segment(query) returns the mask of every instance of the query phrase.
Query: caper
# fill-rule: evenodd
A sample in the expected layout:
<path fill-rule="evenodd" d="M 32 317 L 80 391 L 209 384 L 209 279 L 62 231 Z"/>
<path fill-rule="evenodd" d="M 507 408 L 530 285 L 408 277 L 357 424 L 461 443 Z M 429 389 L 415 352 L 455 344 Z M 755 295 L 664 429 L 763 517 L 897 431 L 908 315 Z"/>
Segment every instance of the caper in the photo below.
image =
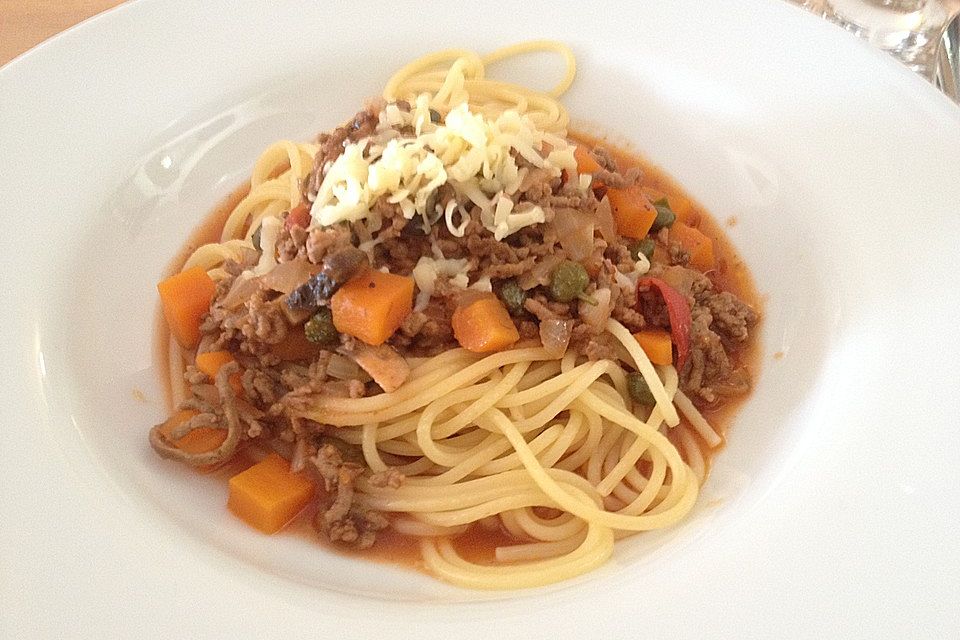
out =
<path fill-rule="evenodd" d="M 552 274 L 549 290 L 552 298 L 559 302 L 569 302 L 583 295 L 589 282 L 589 276 L 585 268 L 581 264 L 567 260 L 560 264 Z"/>
<path fill-rule="evenodd" d="M 632 399 L 639 404 L 646 406 L 654 406 L 656 402 L 646 381 L 640 372 L 629 372 L 626 377 L 628 392 Z"/>
<path fill-rule="evenodd" d="M 654 233 L 666 227 L 672 227 L 677 217 L 670 207 L 667 199 L 663 198 L 653 203 L 657 213 L 657 215 L 651 227 L 650 232 Z"/>
<path fill-rule="evenodd" d="M 644 255 L 648 260 L 651 260 L 655 249 L 655 241 L 649 238 L 645 238 L 633 241 L 628 244 L 628 248 L 632 260 L 637 261 L 639 260 L 640 255 Z"/>
<path fill-rule="evenodd" d="M 332 317 L 332 312 L 329 307 L 322 307 L 304 324 L 304 333 L 308 341 L 318 344 L 325 345 L 332 345 L 339 342 L 339 334 L 334 325 Z"/>
<path fill-rule="evenodd" d="M 527 298 L 527 294 L 519 285 L 515 280 L 508 280 L 502 285 L 499 296 L 510 314 L 516 316 L 524 312 L 524 304 Z"/>

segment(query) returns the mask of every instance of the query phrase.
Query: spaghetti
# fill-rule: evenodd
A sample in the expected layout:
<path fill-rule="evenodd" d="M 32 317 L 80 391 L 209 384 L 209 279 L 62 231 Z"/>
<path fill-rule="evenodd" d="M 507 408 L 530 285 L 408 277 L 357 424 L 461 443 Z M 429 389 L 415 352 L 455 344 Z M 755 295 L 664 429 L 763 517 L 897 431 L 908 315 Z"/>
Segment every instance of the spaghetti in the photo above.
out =
<path fill-rule="evenodd" d="M 656 406 L 644 420 L 635 415 L 625 399 L 625 372 L 621 364 L 605 360 L 577 364 L 572 353 L 562 359 L 557 373 L 555 360 L 539 347 L 506 351 L 480 359 L 464 351 L 448 352 L 419 365 L 401 391 L 357 400 L 319 398 L 308 416 L 341 427 L 340 438 L 362 446 L 367 464 L 375 471 L 386 470 L 380 450 L 416 459 L 400 472 L 414 471 L 423 459 L 444 470 L 436 475 L 411 474 L 400 489 L 377 488 L 363 482 L 359 486 L 373 509 L 404 514 L 404 521 L 427 525 L 423 530 L 409 525 L 404 530 L 423 536 L 422 549 L 429 571 L 473 588 L 506 588 L 547 584 L 589 571 L 611 555 L 615 533 L 657 529 L 676 523 L 691 509 L 698 492 L 698 480 L 660 429 L 664 424 L 662 407 Z M 517 550 L 502 549 L 501 557 L 514 561 L 491 571 L 463 559 L 440 538 L 459 527 L 496 516 L 506 516 L 525 542 L 521 555 L 538 560 L 516 563 Z M 660 388 L 668 399 L 676 393 L 677 376 L 670 366 L 663 371 L 665 386 L 657 375 L 649 381 Z M 632 352 L 636 341 L 613 319 L 608 329 Z M 558 509 L 569 517 L 539 518 L 534 507 Z M 606 442 L 617 448 L 617 463 L 608 466 Z M 593 469 L 592 478 L 576 473 L 583 468 Z M 645 463 L 651 468 L 646 476 L 636 470 Z M 642 351 L 630 354 L 646 361 Z"/>
<path fill-rule="evenodd" d="M 654 365 L 630 330 L 608 312 L 599 328 L 611 347 L 606 357 L 593 358 L 564 345 L 565 353 L 530 339 L 487 354 L 453 347 L 426 358 L 407 357 L 409 372 L 396 389 L 368 395 L 351 391 L 326 392 L 332 369 L 345 366 L 344 380 L 359 375 L 350 347 L 318 357 L 326 372 L 319 383 L 302 384 L 268 409 L 268 402 L 248 417 L 246 439 L 256 439 L 281 412 L 291 427 L 268 443 L 292 457 L 295 470 L 317 449 L 318 433 L 331 436 L 362 459 L 362 464 L 338 463 L 336 478 L 321 474 L 328 490 L 336 492 L 351 473 L 350 497 L 365 510 L 387 515 L 394 530 L 419 539 L 423 563 L 430 573 L 461 586 L 486 590 L 541 586 L 588 572 L 610 558 L 616 538 L 674 525 L 689 514 L 705 476 L 707 451 L 723 441 L 681 388 L 681 374 L 670 364 Z M 315 229 L 322 196 L 325 216 L 340 215 L 375 264 L 379 230 L 388 226 L 369 203 L 382 197 L 412 222 L 421 219 L 426 233 L 438 234 L 430 197 L 447 180 L 455 196 L 443 208 L 451 238 L 462 238 L 470 222 L 508 235 L 541 223 L 554 212 L 526 208 L 514 194 L 535 175 L 553 181 L 577 170 L 567 139 L 568 114 L 558 100 L 573 81 L 577 69 L 571 49 L 554 41 L 537 41 L 506 47 L 485 56 L 466 50 L 443 51 L 417 59 L 396 72 L 384 87 L 379 129 L 391 134 L 357 141 L 354 157 L 346 140 L 343 155 L 321 164 L 322 145 L 280 141 L 269 147 L 254 165 L 249 191 L 228 216 L 219 242 L 201 246 L 184 262 L 183 272 L 200 267 L 225 291 L 275 271 L 290 211 L 312 207 Z M 549 92 L 542 92 L 487 77 L 487 67 L 508 58 L 535 52 L 556 52 L 565 62 L 564 76 Z M 197 354 L 250 337 L 236 320 L 236 327 L 222 323 L 193 350 L 170 338 L 171 379 L 203 380 L 194 364 Z M 502 528 L 517 542 L 497 549 L 495 565 L 482 565 L 462 557 L 451 540 L 473 526 Z M 476 118 L 504 147 L 488 146 L 476 181 L 453 178 L 479 144 L 470 129 L 451 144 L 453 113 Z M 250 374 L 268 362 L 262 352 L 229 349 L 249 370 L 242 383 L 248 401 L 268 398 L 261 386 L 306 373 L 310 358 L 268 374 L 266 383 Z M 433 257 L 416 263 L 433 269 L 430 280 L 415 279 L 424 301 L 429 301 L 436 273 L 451 277 L 466 265 L 439 256 L 435 245 Z M 391 188 L 386 158 L 402 149 L 417 172 L 404 176 L 400 164 Z M 175 403 L 220 413 L 195 388 L 189 400 L 175 383 Z M 632 397 L 627 380 L 639 376 L 653 401 L 645 407 Z M 635 274 L 616 273 L 628 290 L 650 265 L 649 257 L 639 256 Z M 603 300 L 598 283 L 584 294 L 583 317 Z M 419 137 L 390 148 L 398 130 L 415 130 Z M 303 187 L 316 169 L 326 180 L 313 193 Z M 160 454 L 178 443 L 153 434 Z M 471 277 L 481 293 L 491 280 Z M 201 428 L 188 425 L 174 432 L 179 437 Z M 236 438 L 236 415 L 228 432 Z M 383 482 L 389 473 L 403 481 Z M 409 111 L 393 108 L 405 100 Z M 305 425 L 323 425 L 312 434 Z"/>

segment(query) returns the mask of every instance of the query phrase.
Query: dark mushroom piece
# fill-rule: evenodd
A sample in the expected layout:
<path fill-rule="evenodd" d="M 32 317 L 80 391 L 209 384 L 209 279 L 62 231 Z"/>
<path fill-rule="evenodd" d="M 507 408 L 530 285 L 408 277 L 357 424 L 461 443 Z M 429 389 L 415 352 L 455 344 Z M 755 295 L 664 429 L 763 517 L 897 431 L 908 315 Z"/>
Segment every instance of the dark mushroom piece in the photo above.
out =
<path fill-rule="evenodd" d="M 310 278 L 307 282 L 293 290 L 286 299 L 286 303 L 291 309 L 315 311 L 333 295 L 342 285 L 368 265 L 368 259 L 366 253 L 355 247 L 348 247 L 329 255 L 324 259 L 322 271 Z"/>

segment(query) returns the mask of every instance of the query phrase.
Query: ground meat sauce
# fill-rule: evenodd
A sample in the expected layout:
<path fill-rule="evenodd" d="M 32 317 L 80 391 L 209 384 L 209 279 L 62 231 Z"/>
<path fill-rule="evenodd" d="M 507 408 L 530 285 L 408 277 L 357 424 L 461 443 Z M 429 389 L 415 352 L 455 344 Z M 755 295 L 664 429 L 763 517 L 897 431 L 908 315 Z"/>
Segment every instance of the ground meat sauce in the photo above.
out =
<path fill-rule="evenodd" d="M 361 549 L 371 547 L 389 526 L 389 518 L 362 505 L 353 486 L 364 473 L 376 486 L 397 487 L 405 481 L 400 473 L 370 474 L 357 447 L 337 439 L 336 429 L 295 416 L 310 396 L 317 393 L 355 398 L 384 392 L 376 375 L 352 364 L 349 358 L 361 345 L 348 335 L 322 345 L 304 338 L 311 314 L 323 309 L 331 292 L 366 265 L 409 277 L 422 257 L 464 261 L 468 287 L 492 292 L 502 298 L 522 339 L 539 339 L 542 322 L 567 321 L 570 349 L 590 359 L 612 357 L 617 346 L 603 327 L 611 316 L 632 332 L 653 328 L 671 330 L 664 299 L 654 290 L 637 290 L 638 256 L 627 238 L 604 239 L 599 222 L 609 190 L 636 187 L 664 196 L 678 219 L 712 239 L 714 264 L 703 272 L 692 265 L 690 252 L 664 227 L 647 235 L 653 249 L 645 276 L 658 278 L 680 293 L 690 307 L 689 353 L 680 374 L 680 387 L 721 432 L 737 404 L 749 392 L 754 374 L 758 299 L 745 267 L 716 224 L 659 171 L 635 157 L 596 140 L 579 137 L 578 144 L 590 148 L 599 167 L 586 191 L 565 173 L 554 179 L 532 166 L 514 200 L 542 206 L 547 218 L 497 241 L 481 223 L 477 207 L 469 211 L 462 237 L 455 237 L 442 221 L 426 229 L 419 219 L 407 220 L 396 205 L 381 201 L 374 205 L 383 223 L 374 231 L 364 220 L 311 229 L 301 224 L 284 224 L 277 243 L 278 262 L 306 275 L 296 288 L 242 284 L 237 275 L 258 260 L 255 252 L 227 262 L 209 313 L 203 318 L 199 351 L 228 350 L 242 369 L 241 393 L 234 393 L 226 379 L 213 381 L 192 365 L 186 368 L 187 407 L 199 412 L 193 420 L 239 430 L 241 442 L 266 433 L 296 470 L 308 470 L 315 476 L 321 497 L 312 518 L 314 528 L 329 542 Z M 427 303 L 407 316 L 384 348 L 403 356 L 429 356 L 458 346 L 450 325 L 453 314 L 468 289 L 441 274 Z M 303 184 L 304 201 L 312 201 L 326 172 L 348 142 L 360 140 L 376 129 L 380 104 L 360 112 L 344 126 L 319 136 L 315 165 Z M 551 279 L 561 263 L 572 260 L 587 273 L 587 285 L 573 298 L 558 295 Z M 503 533 L 474 531 L 458 540 L 457 547 L 500 544 Z M 562 233 L 571 220 L 589 221 L 592 239 L 576 243 Z M 192 238 L 191 245 L 211 238 L 238 195 Z M 405 545 L 403 537 L 388 531 L 382 541 L 383 557 Z M 435 205 L 442 210 L 455 194 L 448 184 L 435 191 Z"/>

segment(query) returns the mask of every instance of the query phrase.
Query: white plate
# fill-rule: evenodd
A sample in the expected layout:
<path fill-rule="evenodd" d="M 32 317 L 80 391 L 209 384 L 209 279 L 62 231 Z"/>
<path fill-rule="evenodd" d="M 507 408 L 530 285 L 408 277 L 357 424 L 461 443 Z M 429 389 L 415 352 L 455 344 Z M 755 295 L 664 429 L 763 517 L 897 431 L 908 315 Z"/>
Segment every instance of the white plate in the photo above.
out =
<path fill-rule="evenodd" d="M 958 295 L 953 254 L 960 232 L 960 111 L 923 82 L 848 36 L 791 6 L 771 0 L 664 0 L 625 10 L 528 0 L 480 10 L 476 5 L 348 3 L 177 2 L 157 0 L 122 7 L 57 37 L 0 71 L 0 192 L 2 196 L 0 368 L 3 372 L 0 555 L 0 637 L 273 637 L 397 635 L 403 637 L 843 636 L 944 637 L 960 634 L 960 467 L 957 463 Z M 719 218 L 738 217 L 729 234 L 745 256 L 765 297 L 764 362 L 757 389 L 736 423 L 692 518 L 672 531 L 636 537 L 620 545 L 610 566 L 582 579 L 551 588 L 508 594 L 479 594 L 449 587 L 415 573 L 337 556 L 298 536 L 259 536 L 226 514 L 223 485 L 157 459 L 146 445 L 146 429 L 164 413 L 152 341 L 156 279 L 188 232 L 216 202 L 245 178 L 259 150 L 278 137 L 305 138 L 350 116 L 405 59 L 448 45 L 482 49 L 544 35 L 568 41 L 578 53 L 579 77 L 566 101 L 575 119 L 628 143 L 662 165 Z"/>

